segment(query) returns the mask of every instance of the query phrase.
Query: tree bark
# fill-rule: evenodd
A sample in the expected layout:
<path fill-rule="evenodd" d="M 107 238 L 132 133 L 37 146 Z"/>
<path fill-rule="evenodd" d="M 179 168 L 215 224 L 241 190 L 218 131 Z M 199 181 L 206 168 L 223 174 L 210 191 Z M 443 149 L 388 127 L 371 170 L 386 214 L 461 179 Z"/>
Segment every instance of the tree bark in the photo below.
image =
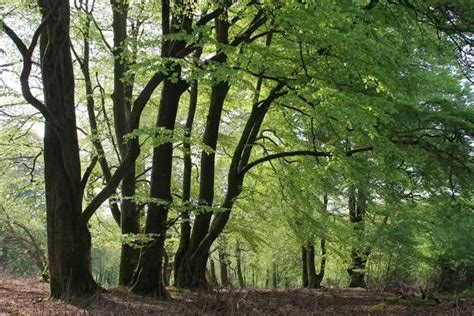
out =
<path fill-rule="evenodd" d="M 171 142 L 167 142 L 154 148 L 152 167 L 150 197 L 156 201 L 149 203 L 145 228 L 145 233 L 154 239 L 142 249 L 135 277 L 135 281 L 132 287 L 132 292 L 150 295 L 166 299 L 170 297 L 165 288 L 162 277 L 162 262 L 169 204 L 172 202 L 171 189 L 172 155 L 173 148 Z M 164 128 L 169 131 L 173 131 L 180 97 L 187 87 L 186 83 L 180 80 L 176 83 L 166 79 L 163 87 L 156 127 L 160 128 Z M 176 73 L 180 73 L 179 69 L 175 69 Z"/>
<path fill-rule="evenodd" d="M 212 207 L 214 196 L 214 177 L 215 151 L 217 143 L 218 129 L 225 97 L 229 88 L 228 83 L 219 83 L 212 88 L 211 99 L 211 103 L 204 136 L 203 143 L 211 148 L 213 152 L 202 152 L 201 164 L 200 181 L 199 202 L 202 207 Z M 181 262 L 181 267 L 178 269 L 177 282 L 178 287 L 193 288 L 203 288 L 207 287 L 207 282 L 205 278 L 205 272 L 208 254 L 204 254 L 194 255 L 194 252 L 208 231 L 210 221 L 212 216 L 212 212 L 208 210 L 204 210 L 204 212 L 197 215 L 193 227 L 189 243 L 189 247 L 184 259 Z"/>
<path fill-rule="evenodd" d="M 190 96 L 190 101 L 187 119 L 185 126 L 185 138 L 186 140 L 183 145 L 184 150 L 183 191 L 182 196 L 183 208 L 190 208 L 191 188 L 192 166 L 191 150 L 190 139 L 197 105 L 198 95 L 198 83 L 194 82 L 191 87 Z M 180 240 L 174 261 L 174 282 L 176 287 L 178 284 L 179 270 L 181 267 L 185 255 L 188 250 L 191 236 L 191 226 L 190 222 L 189 209 L 184 209 L 182 212 L 182 216 Z M 199 58 L 200 52 L 199 52 L 196 57 Z"/>
<path fill-rule="evenodd" d="M 180 261 L 181 266 L 177 270 L 177 286 L 188 288 L 204 288 L 208 286 L 205 275 L 208 253 L 197 255 L 193 254 L 208 231 L 212 215 L 212 211 L 205 209 L 213 206 L 214 194 L 215 160 L 215 152 L 217 144 L 221 115 L 225 99 L 229 90 L 230 86 L 227 81 L 223 81 L 212 86 L 211 97 L 209 108 L 203 139 L 203 144 L 211 148 L 211 152 L 203 150 L 201 154 L 200 179 L 199 192 L 199 203 L 203 211 L 196 215 L 189 241 L 189 246 L 184 256 Z M 230 25 L 225 17 L 216 19 L 216 37 L 219 43 L 228 44 L 228 33 Z M 219 54 L 215 61 L 219 63 L 224 63 L 227 59 L 226 54 Z"/>
<path fill-rule="evenodd" d="M 114 125 L 120 156 L 123 160 L 127 153 L 127 143 L 125 136 L 131 132 L 130 127 L 130 122 L 131 100 L 133 88 L 133 81 L 126 77 L 131 62 L 127 52 L 127 43 L 128 37 L 127 26 L 127 22 L 129 6 L 128 1 L 122 0 L 111 0 L 113 15 L 113 19 L 112 23 L 114 36 L 114 46 L 112 51 L 114 59 L 114 90 L 112 96 L 113 103 Z M 140 232 L 139 215 L 136 204 L 134 200 L 136 188 L 136 164 L 134 161 L 123 177 L 121 185 L 121 234 L 137 234 Z M 120 261 L 119 280 L 120 285 L 127 286 L 131 283 L 134 271 L 138 262 L 139 250 L 126 243 L 122 244 Z"/>
<path fill-rule="evenodd" d="M 316 284 L 317 288 L 320 288 L 321 287 L 321 283 L 324 278 L 326 269 L 327 251 L 326 245 L 326 241 L 325 239 L 321 239 L 320 245 L 321 249 L 321 257 L 319 273 L 317 275 Z"/>
<path fill-rule="evenodd" d="M 41 64 L 45 104 L 52 118 L 46 119 L 44 140 L 45 180 L 46 194 L 48 252 L 51 296 L 55 298 L 67 298 L 71 296 L 79 296 L 90 295 L 99 289 L 91 274 L 91 238 L 86 223 L 81 219 L 83 190 L 81 179 L 81 174 L 78 142 L 76 128 L 74 93 L 74 79 L 70 45 L 69 29 L 70 17 L 69 1 L 63 0 L 45 0 L 40 3 L 44 19 L 49 18 L 46 28 L 42 33 L 40 42 Z M 53 117 L 56 122 L 54 129 L 51 125 Z"/>
<path fill-rule="evenodd" d="M 165 248 L 163 252 L 163 269 L 162 273 L 163 277 L 163 281 L 165 286 L 169 286 L 170 284 L 170 278 L 171 276 L 169 268 L 169 257 L 168 253 Z"/>
<path fill-rule="evenodd" d="M 162 276 L 162 262 L 167 225 L 167 219 L 169 206 L 172 201 L 171 189 L 172 157 L 173 147 L 171 140 L 155 147 L 153 153 L 151 177 L 150 196 L 152 202 L 148 203 L 148 209 L 144 232 L 154 239 L 141 250 L 139 261 L 134 277 L 132 291 L 165 299 L 170 297 L 165 288 Z M 170 61 L 165 64 L 168 74 L 163 86 L 156 126 L 158 130 L 162 130 L 172 134 L 174 130 L 180 97 L 189 86 L 181 77 L 181 66 L 177 63 Z M 170 1 L 163 0 L 161 4 L 162 16 L 162 32 L 164 36 L 175 33 L 189 32 L 192 24 L 192 15 L 181 14 L 180 10 L 173 10 L 174 16 L 172 14 Z M 162 43 L 161 56 L 165 58 L 180 58 L 179 53 L 186 47 L 186 42 L 182 40 L 172 40 L 164 39 Z M 183 2 L 176 0 L 175 7 L 185 10 L 192 9 Z"/>
<path fill-rule="evenodd" d="M 214 191 L 214 153 L 203 152 L 201 163 L 201 172 L 199 202 L 205 211 L 197 216 L 192 231 L 189 248 L 178 271 L 177 280 L 177 286 L 188 288 L 208 287 L 205 276 L 205 269 L 210 247 L 222 231 L 228 219 L 230 214 L 228 209 L 215 217 L 212 227 L 210 227 L 212 212 L 206 211 L 205 207 L 213 207 Z M 216 148 L 221 112 L 227 94 L 230 87 L 228 81 L 221 81 L 212 87 L 210 107 L 203 142 L 211 148 Z M 229 32 L 230 24 L 227 18 L 228 1 L 224 1 L 222 6 L 223 12 L 221 17 L 216 17 L 216 39 L 220 43 L 236 47 L 243 42 L 250 41 L 252 33 L 266 22 L 266 17 L 259 11 L 254 17 L 248 28 L 233 40 L 229 42 Z M 235 178 L 229 181 L 231 194 L 227 194 L 226 201 L 222 206 L 233 206 L 233 200 L 238 194 L 243 178 L 235 174 Z M 226 61 L 227 57 L 224 51 L 219 51 L 211 60 L 222 63 Z M 230 173 L 234 174 L 237 169 L 233 168 Z"/>
<path fill-rule="evenodd" d="M 302 246 L 303 275 L 303 286 L 309 288 L 320 288 L 323 279 L 325 274 L 326 262 L 326 240 L 321 238 L 320 245 L 321 251 L 321 255 L 319 273 L 316 272 L 316 268 L 315 251 L 314 243 L 311 241 Z M 323 201 L 324 211 L 327 212 L 328 199 L 327 195 L 323 195 Z"/>

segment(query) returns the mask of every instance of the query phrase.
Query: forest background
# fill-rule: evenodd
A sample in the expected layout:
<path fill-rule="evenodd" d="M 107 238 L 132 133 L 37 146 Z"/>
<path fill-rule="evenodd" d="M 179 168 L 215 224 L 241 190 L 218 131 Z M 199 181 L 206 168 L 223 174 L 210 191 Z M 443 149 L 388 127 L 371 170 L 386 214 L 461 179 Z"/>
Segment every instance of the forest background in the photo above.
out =
<path fill-rule="evenodd" d="M 474 7 L 471 1 L 161 1 L 32 1 L 0 2 L 3 31 L 0 38 L 0 149 L 0 262 L 4 271 L 15 274 L 40 275 L 50 282 L 52 297 L 90 294 L 102 286 L 122 284 L 134 292 L 168 298 L 167 285 L 193 289 L 211 286 L 260 287 L 358 287 L 387 288 L 419 285 L 447 291 L 470 291 L 474 281 L 473 165 L 472 52 Z"/>

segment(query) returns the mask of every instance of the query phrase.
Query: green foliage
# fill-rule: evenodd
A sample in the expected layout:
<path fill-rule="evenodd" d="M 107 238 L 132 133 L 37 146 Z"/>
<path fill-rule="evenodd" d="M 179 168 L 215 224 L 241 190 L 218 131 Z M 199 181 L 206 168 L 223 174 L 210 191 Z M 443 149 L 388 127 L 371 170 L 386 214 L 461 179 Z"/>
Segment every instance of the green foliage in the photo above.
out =
<path fill-rule="evenodd" d="M 369 10 L 366 1 L 265 1 L 258 3 L 235 2 L 224 17 L 231 23 L 230 39 L 240 37 L 252 22 L 253 15 L 260 9 L 267 20 L 253 35 L 257 37 L 236 47 L 217 41 L 213 23 L 193 28 L 190 32 L 160 35 L 160 4 L 148 1 L 130 1 L 129 26 L 131 35 L 123 44 L 126 48 L 119 60 L 131 63 L 123 82 L 134 82 L 133 99 L 157 70 L 169 76 L 173 65 L 182 67 L 182 79 L 199 84 L 198 104 L 191 137 L 186 136 L 185 124 L 190 96 L 186 92 L 182 96 L 175 127 L 171 129 L 155 128 L 160 95 L 157 88 L 142 115 L 140 127 L 127 135 L 126 139 L 139 139 L 142 150 L 137 161 L 137 188 L 135 196 L 124 198 L 119 189 L 112 197 L 117 203 L 130 198 L 143 210 L 149 202 L 170 207 L 167 249 L 171 253 L 176 250 L 179 238 L 178 226 L 182 212 L 189 212 L 192 223 L 198 214 L 222 212 L 221 204 L 227 194 L 229 169 L 233 154 L 251 112 L 260 106 L 279 82 L 284 82 L 284 94 L 271 104 L 252 146 L 250 161 L 274 154 L 300 150 L 324 152 L 324 157 L 297 156 L 272 160 L 258 165 L 247 174 L 226 229 L 226 246 L 241 243 L 247 283 L 262 287 L 272 283 L 273 273 L 278 286 L 299 286 L 301 282 L 301 244 L 311 242 L 318 246 L 321 239 L 327 240 L 327 270 L 323 285 L 345 286 L 352 251 L 368 251 L 367 278 L 369 285 L 392 285 L 398 282 L 415 283 L 433 283 L 452 291 L 471 285 L 474 266 L 472 240 L 474 223 L 472 189 L 474 116 L 472 106 L 472 87 L 463 77 L 463 70 L 453 54 L 460 33 L 434 27 L 437 22 L 444 24 L 441 13 L 450 4 L 443 1 L 413 2 L 414 11 L 408 2 L 382 1 Z M 33 121 L 28 111 L 3 112 L 2 117 L 0 167 L 0 218 L 2 246 L 10 252 L 6 260 L 15 272 L 24 273 L 33 262 L 27 251 L 7 238 L 7 232 L 28 240 L 27 232 L 16 224 L 25 225 L 45 253 L 45 212 L 42 176 L 41 132 L 27 127 Z M 92 53 L 89 59 L 98 128 L 91 132 L 85 108 L 86 98 L 82 77 L 76 83 L 77 119 L 84 133 L 79 137 L 84 171 L 97 152 L 91 142 L 100 140 L 112 172 L 120 162 L 114 125 L 112 55 L 106 45 L 113 38 L 108 28 L 112 12 L 106 3 L 98 3 L 88 30 L 89 15 L 73 9 L 71 35 L 76 53 L 82 58 L 83 34 L 88 33 Z M 154 234 L 121 234 L 104 205 L 91 221 L 94 273 L 102 284 L 115 284 L 117 277 L 121 242 L 140 248 L 153 240 Z M 170 141 L 174 147 L 172 185 L 173 201 L 149 198 L 151 156 L 155 148 Z M 202 144 L 213 84 L 226 80 L 232 86 L 225 101 L 216 150 Z M 204 206 L 198 201 L 200 152 L 216 154 L 214 204 Z M 202 57 L 162 58 L 159 48 L 164 41 L 181 40 L 202 50 Z M 181 202 L 184 144 L 190 145 L 193 164 L 190 202 Z M 354 187 L 365 195 L 367 207 L 362 223 L 349 222 L 348 200 Z M 29 1 L 3 2 L 0 16 L 8 22 L 32 14 L 24 7 L 38 7 Z M 455 1 L 449 8 L 461 30 L 467 29 L 472 39 L 471 20 L 459 12 L 470 9 L 470 1 Z M 212 12 L 220 3 L 214 1 L 186 2 L 187 6 L 172 8 L 181 16 L 189 16 L 191 7 L 201 14 Z M 84 205 L 104 186 L 104 175 L 96 166 L 87 184 Z M 0 97 L 8 105 L 17 99 L 15 87 L 2 86 Z M 14 53 L 9 46 L 2 47 L 0 59 L 9 72 L 18 72 L 18 65 L 7 66 L 7 56 Z M 226 62 L 217 62 L 211 57 L 220 52 L 226 53 Z M 30 38 L 32 30 L 22 27 L 21 37 Z M 4 81 L 9 79 L 2 64 L 0 72 Z M 235 267 L 236 259 L 231 250 L 231 268 Z M 179 79 L 174 72 L 169 79 L 174 82 Z M 322 250 L 317 249 L 318 268 Z"/>
<path fill-rule="evenodd" d="M 44 197 L 42 193 L 42 164 L 40 139 L 34 134 L 23 126 L 13 121 L 5 121 L 0 136 L 3 149 L 0 159 L 0 172 L 5 180 L 0 183 L 0 236 L 2 252 L 1 260 L 4 269 L 14 273 L 35 276 L 40 275 L 46 264 L 46 245 L 44 225 L 46 220 L 44 210 Z"/>

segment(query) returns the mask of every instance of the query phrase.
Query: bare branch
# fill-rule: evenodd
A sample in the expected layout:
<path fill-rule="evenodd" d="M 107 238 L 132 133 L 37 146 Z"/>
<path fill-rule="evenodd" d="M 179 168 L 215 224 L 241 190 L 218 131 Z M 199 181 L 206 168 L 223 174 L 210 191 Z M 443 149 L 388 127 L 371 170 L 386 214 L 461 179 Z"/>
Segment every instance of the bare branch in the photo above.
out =
<path fill-rule="evenodd" d="M 38 110 L 48 122 L 52 122 L 52 117 L 45 105 L 38 99 L 32 94 L 31 89 L 29 85 L 29 78 L 31 71 L 32 66 L 31 55 L 34 49 L 34 47 L 27 48 L 25 44 L 13 30 L 3 21 L 3 28 L 5 32 L 10 38 L 14 43 L 22 56 L 23 62 L 23 68 L 20 76 L 21 88 L 23 96 L 25 100 Z"/>
<path fill-rule="evenodd" d="M 85 209 L 82 215 L 82 221 L 87 222 L 95 212 L 102 204 L 106 200 L 113 194 L 131 165 L 138 157 L 140 153 L 140 145 L 138 139 L 136 138 L 129 141 L 129 145 L 127 150 L 127 154 L 103 189 L 97 194 Z M 146 104 L 147 104 L 153 93 L 160 83 L 164 80 L 165 76 L 162 72 L 156 72 L 147 83 L 134 102 L 133 108 L 131 112 L 130 123 L 130 131 L 137 129 L 139 127 L 141 114 Z"/>
<path fill-rule="evenodd" d="M 239 175 L 243 176 L 246 173 L 259 164 L 269 161 L 281 158 L 299 156 L 325 157 L 332 157 L 332 153 L 315 151 L 299 150 L 301 151 L 283 152 L 269 155 L 255 160 L 248 164 L 240 170 Z"/>

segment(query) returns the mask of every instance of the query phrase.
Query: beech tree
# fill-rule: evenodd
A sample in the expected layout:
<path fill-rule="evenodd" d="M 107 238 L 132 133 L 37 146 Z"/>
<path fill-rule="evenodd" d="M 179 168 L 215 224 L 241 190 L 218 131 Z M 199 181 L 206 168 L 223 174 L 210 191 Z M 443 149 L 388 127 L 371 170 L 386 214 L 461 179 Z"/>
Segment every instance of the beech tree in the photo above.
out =
<path fill-rule="evenodd" d="M 81 175 L 81 168 L 76 123 L 74 96 L 74 74 L 70 49 L 71 43 L 69 32 L 70 20 L 70 7 L 68 1 L 43 1 L 40 5 L 42 16 L 42 22 L 35 31 L 28 47 L 4 21 L 3 29 L 16 45 L 23 59 L 23 68 L 21 76 L 21 88 L 25 100 L 42 113 L 45 121 L 44 152 L 48 242 L 48 254 L 51 297 L 62 298 L 72 295 L 88 295 L 97 291 L 99 287 L 92 277 L 90 261 L 91 238 L 87 225 L 88 221 L 100 205 L 113 193 L 130 166 L 138 156 L 140 151 L 138 140 L 131 140 L 127 150 L 127 154 L 106 185 L 83 210 L 82 203 L 85 186 L 96 160 L 93 160 L 85 172 Z M 130 116 L 130 128 L 134 129 L 138 127 L 141 112 L 156 87 L 163 78 L 161 73 L 156 73 L 149 81 L 135 101 Z M 33 54 L 40 40 L 41 69 L 43 85 L 44 101 L 40 100 L 33 95 L 30 88 L 29 79 L 33 61 Z"/>

